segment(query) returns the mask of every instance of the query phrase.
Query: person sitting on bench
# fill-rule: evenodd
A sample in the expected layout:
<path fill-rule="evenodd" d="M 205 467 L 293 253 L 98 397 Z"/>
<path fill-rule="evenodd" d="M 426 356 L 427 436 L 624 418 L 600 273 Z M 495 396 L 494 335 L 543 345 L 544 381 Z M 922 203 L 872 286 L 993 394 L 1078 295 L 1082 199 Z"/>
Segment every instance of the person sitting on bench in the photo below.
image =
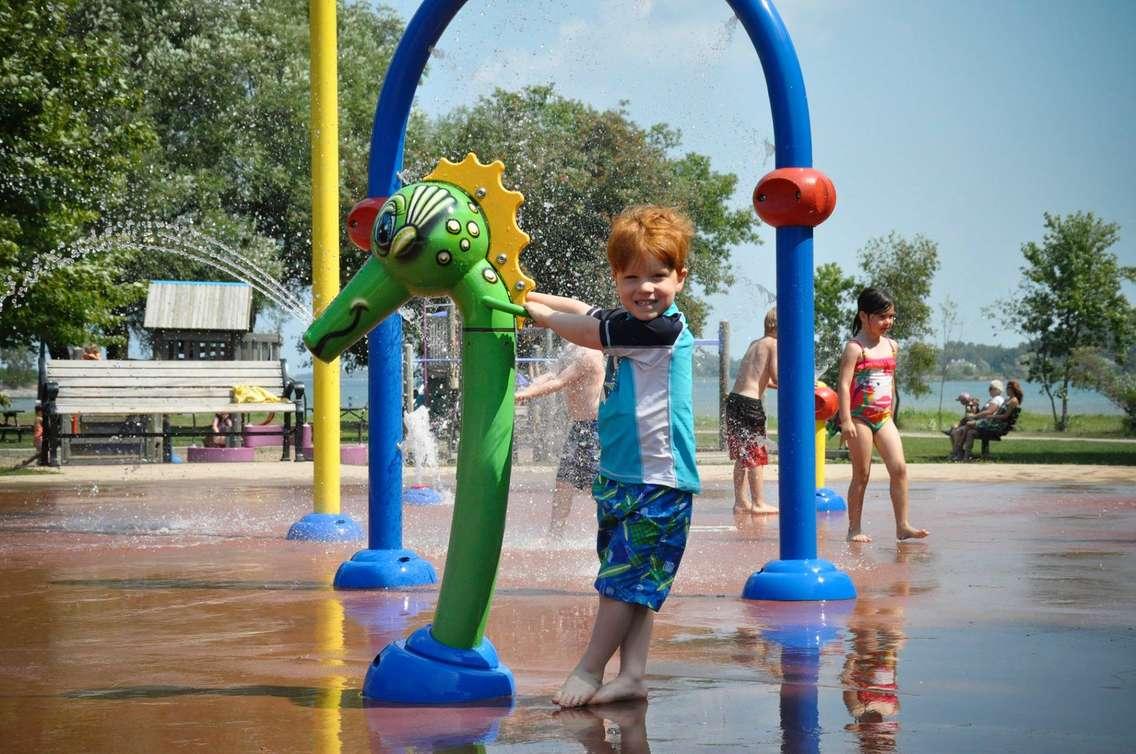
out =
<path fill-rule="evenodd" d="M 952 456 L 953 460 L 969 460 L 973 458 L 971 450 L 975 439 L 984 438 L 999 438 L 1009 432 L 1017 418 L 1024 395 L 1019 382 L 1011 379 L 1006 387 L 1010 397 L 993 416 L 978 419 L 972 423 L 965 424 L 953 449 Z"/>
<path fill-rule="evenodd" d="M 986 404 L 980 411 L 977 406 L 979 400 L 968 393 L 962 393 L 957 400 L 964 405 L 964 415 L 955 426 L 943 432 L 952 438 L 952 448 L 957 448 L 964 438 L 967 427 L 982 419 L 994 416 L 1002 407 L 1005 401 L 1002 380 L 994 379 L 989 383 L 988 390 L 990 397 Z"/>
<path fill-rule="evenodd" d="M 226 412 L 220 412 L 215 414 L 212 424 L 210 433 L 204 439 L 204 447 L 227 447 L 228 443 L 228 436 L 226 433 L 232 432 L 234 424 L 232 416 Z"/>

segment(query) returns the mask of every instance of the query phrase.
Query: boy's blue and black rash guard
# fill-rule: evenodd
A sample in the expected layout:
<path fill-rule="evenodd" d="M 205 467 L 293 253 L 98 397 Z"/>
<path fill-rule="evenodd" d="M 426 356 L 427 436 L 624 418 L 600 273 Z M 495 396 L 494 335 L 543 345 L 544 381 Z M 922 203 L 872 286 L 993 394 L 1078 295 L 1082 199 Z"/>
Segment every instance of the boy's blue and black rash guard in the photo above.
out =
<path fill-rule="evenodd" d="M 692 371 L 694 339 L 681 312 L 672 304 L 661 316 L 648 321 L 638 320 L 624 309 L 592 309 L 588 315 L 600 320 L 600 341 L 608 358 L 603 397 L 598 415 L 601 450 L 599 473 L 607 478 L 625 482 L 663 485 L 694 493 L 700 492 L 700 482 L 695 460 Z"/>

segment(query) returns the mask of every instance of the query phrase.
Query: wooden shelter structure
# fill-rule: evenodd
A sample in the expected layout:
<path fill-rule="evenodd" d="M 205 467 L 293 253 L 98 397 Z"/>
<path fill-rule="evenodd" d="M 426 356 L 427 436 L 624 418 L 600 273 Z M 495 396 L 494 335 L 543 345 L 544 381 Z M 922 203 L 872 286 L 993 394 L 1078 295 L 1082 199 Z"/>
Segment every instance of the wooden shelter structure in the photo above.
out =
<path fill-rule="evenodd" d="M 150 282 L 143 325 L 151 334 L 153 358 L 157 360 L 241 360 L 254 361 L 275 360 L 279 358 L 281 339 L 278 334 L 253 333 L 252 287 L 245 283 L 237 282 L 155 280 Z"/>

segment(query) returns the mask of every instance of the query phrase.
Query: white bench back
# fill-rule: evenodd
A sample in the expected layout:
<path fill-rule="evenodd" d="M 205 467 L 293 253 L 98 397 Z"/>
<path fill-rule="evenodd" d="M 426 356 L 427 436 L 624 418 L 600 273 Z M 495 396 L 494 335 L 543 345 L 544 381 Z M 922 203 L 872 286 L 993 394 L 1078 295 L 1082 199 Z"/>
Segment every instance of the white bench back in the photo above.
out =
<path fill-rule="evenodd" d="M 246 413 L 268 411 L 290 412 L 295 410 L 294 402 L 268 403 L 232 403 L 231 392 L 235 385 L 262 387 L 275 396 L 283 396 L 284 372 L 280 361 L 208 361 L 54 360 L 46 364 L 46 380 L 60 386 L 55 408 L 57 414 L 104 415 L 166 413 Z"/>

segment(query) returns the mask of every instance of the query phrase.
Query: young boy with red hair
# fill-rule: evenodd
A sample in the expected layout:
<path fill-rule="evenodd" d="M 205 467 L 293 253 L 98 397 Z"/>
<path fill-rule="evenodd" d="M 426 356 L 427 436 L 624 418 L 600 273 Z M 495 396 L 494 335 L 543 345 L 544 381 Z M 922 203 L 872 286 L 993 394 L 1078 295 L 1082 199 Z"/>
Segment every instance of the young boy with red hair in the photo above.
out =
<path fill-rule="evenodd" d="M 595 624 L 585 653 L 552 700 L 562 708 L 646 697 L 645 670 L 654 616 L 669 592 L 684 551 L 691 518 L 692 496 L 701 490 L 695 459 L 692 376 L 694 338 L 674 301 L 688 277 L 686 260 L 695 229 L 687 218 L 674 210 L 656 205 L 629 208 L 614 219 L 606 248 L 620 307 L 602 310 L 574 299 L 531 293 L 525 305 L 535 324 L 553 329 L 562 337 L 583 346 L 602 350 L 607 359 L 603 397 L 599 408 L 600 464 L 592 492 L 597 504 L 599 571 L 595 584 L 600 597 Z M 605 666 L 618 648 L 621 665 L 617 676 L 604 684 Z"/>

